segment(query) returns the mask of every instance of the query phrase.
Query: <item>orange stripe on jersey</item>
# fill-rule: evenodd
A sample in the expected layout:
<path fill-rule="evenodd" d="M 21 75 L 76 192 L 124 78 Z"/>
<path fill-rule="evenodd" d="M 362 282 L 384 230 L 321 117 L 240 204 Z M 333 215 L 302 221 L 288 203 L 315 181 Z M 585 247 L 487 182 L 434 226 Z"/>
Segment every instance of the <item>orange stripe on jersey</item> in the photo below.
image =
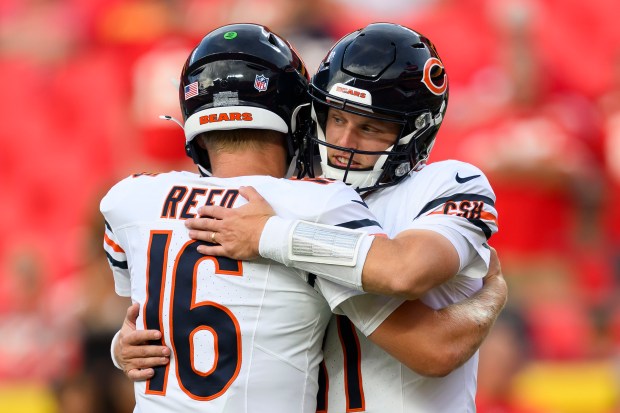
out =
<path fill-rule="evenodd" d="M 492 213 L 484 211 L 483 210 L 480 214 L 480 219 L 487 221 L 491 221 L 495 223 L 497 226 L 497 217 L 492 214 Z M 427 215 L 450 215 L 463 216 L 456 213 L 445 213 L 444 210 L 439 210 L 430 213 Z M 468 217 L 462 216 L 466 219 Z"/>
<path fill-rule="evenodd" d="M 107 235 L 108 234 L 104 234 L 104 242 L 110 246 L 115 252 L 124 253 L 126 252 L 117 244 L 110 239 Z"/>
<path fill-rule="evenodd" d="M 489 212 L 483 211 L 481 214 L 480 218 L 487 221 L 491 221 L 498 225 L 498 221 L 496 216 Z"/>

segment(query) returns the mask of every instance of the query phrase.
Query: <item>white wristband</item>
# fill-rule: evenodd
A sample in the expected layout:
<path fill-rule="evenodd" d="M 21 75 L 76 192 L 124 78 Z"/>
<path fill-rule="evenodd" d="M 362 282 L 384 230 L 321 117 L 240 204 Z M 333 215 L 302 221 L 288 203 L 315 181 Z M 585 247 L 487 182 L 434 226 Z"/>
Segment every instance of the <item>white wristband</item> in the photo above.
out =
<path fill-rule="evenodd" d="M 115 357 L 114 350 L 115 346 L 119 339 L 120 334 L 120 330 L 118 331 L 117 331 L 112 340 L 110 350 L 112 362 L 113 362 L 114 366 L 120 370 L 124 369 L 120 366 Z"/>
<path fill-rule="evenodd" d="M 374 238 L 365 232 L 302 221 L 287 220 L 274 216 L 268 220 L 262 232 L 259 247 L 259 252 L 261 256 L 295 268 L 307 271 L 342 285 L 362 291 L 362 272 L 365 260 Z"/>
<path fill-rule="evenodd" d="M 356 265 L 359 248 L 362 240 L 367 234 L 363 232 L 335 226 L 331 226 L 302 221 L 296 221 L 289 236 L 288 249 L 288 258 L 293 261 L 310 262 L 338 265 L 351 267 Z"/>
<path fill-rule="evenodd" d="M 292 227 L 295 223 L 295 221 L 281 218 L 277 216 L 273 216 L 269 218 L 264 227 L 259 242 L 259 253 L 262 257 L 270 259 L 288 266 L 290 265 L 290 261 L 288 259 L 288 237 Z"/>

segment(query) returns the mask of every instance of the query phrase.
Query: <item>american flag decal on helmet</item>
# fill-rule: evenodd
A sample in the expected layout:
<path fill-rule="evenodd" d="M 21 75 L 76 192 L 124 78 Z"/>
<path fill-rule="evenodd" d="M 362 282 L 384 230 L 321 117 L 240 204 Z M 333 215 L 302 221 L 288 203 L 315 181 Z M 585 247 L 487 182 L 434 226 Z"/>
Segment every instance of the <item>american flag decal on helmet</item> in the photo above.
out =
<path fill-rule="evenodd" d="M 268 86 L 269 78 L 268 78 L 263 75 L 256 75 L 255 80 L 254 86 L 256 90 L 260 91 L 258 92 L 266 91 Z"/>
<path fill-rule="evenodd" d="M 184 87 L 184 97 L 186 101 L 190 98 L 198 95 L 198 82 L 194 82 Z"/>

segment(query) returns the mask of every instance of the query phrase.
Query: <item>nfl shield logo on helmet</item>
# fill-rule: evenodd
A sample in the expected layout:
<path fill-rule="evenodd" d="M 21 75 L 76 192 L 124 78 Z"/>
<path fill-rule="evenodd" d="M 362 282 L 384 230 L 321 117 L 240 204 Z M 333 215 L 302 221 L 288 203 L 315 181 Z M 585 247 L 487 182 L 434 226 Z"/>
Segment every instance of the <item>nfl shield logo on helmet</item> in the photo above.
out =
<path fill-rule="evenodd" d="M 260 91 L 258 92 L 266 91 L 268 86 L 269 78 L 268 78 L 263 75 L 256 75 L 255 80 L 254 86 L 256 90 Z"/>

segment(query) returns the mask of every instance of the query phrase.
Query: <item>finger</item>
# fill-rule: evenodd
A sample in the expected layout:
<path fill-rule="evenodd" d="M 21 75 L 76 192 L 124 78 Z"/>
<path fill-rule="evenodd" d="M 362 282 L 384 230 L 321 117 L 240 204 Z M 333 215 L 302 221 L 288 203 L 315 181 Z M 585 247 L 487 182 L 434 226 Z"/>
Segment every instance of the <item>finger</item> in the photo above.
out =
<path fill-rule="evenodd" d="M 132 369 L 145 369 L 152 368 L 165 365 L 169 363 L 169 357 L 144 357 L 142 358 L 137 358 L 128 360 L 125 366 L 126 370 L 128 371 Z"/>
<path fill-rule="evenodd" d="M 222 219 L 226 217 L 228 212 L 231 209 L 220 206 L 212 205 L 203 205 L 197 209 L 199 216 L 203 217 L 207 217 L 217 219 Z"/>
<path fill-rule="evenodd" d="M 490 257 L 489 270 L 488 274 L 500 274 L 501 272 L 501 266 L 497 252 L 493 247 L 490 247 L 491 254 Z"/>
<path fill-rule="evenodd" d="M 139 360 L 143 360 L 151 358 L 166 358 L 170 356 L 170 349 L 164 346 L 154 345 L 145 345 L 124 346 L 122 352 L 122 356 L 125 361 L 125 367 L 151 367 L 151 365 L 144 364 Z"/>
<path fill-rule="evenodd" d="M 193 218 L 185 220 L 185 226 L 190 229 L 205 231 L 217 231 L 217 227 L 219 221 L 211 218 L 200 217 L 198 218 Z"/>
<path fill-rule="evenodd" d="M 150 342 L 154 340 L 159 340 L 161 337 L 161 332 L 157 330 L 137 330 L 122 336 L 123 345 L 131 345 L 138 346 Z"/>
<path fill-rule="evenodd" d="M 149 379 L 153 377 L 154 375 L 154 369 L 150 368 L 146 369 L 132 369 L 127 371 L 126 374 L 129 379 L 133 381 L 144 381 Z"/>
<path fill-rule="evenodd" d="M 211 243 L 214 243 L 214 240 L 212 239 L 214 232 L 216 235 L 216 241 L 218 240 L 217 236 L 217 232 L 209 230 L 189 230 L 188 235 L 191 239 L 203 241 Z"/>
<path fill-rule="evenodd" d="M 263 197 L 260 194 L 254 187 L 250 186 L 243 186 L 239 188 L 239 194 L 250 202 L 259 201 L 265 201 Z"/>
<path fill-rule="evenodd" d="M 224 247 L 220 245 L 212 246 L 200 245 L 197 247 L 197 251 L 202 254 L 208 256 L 217 256 L 230 257 L 226 252 Z"/>
<path fill-rule="evenodd" d="M 131 326 L 135 328 L 137 318 L 139 314 L 139 303 L 133 303 L 127 310 L 125 320 L 124 322 Z"/>

